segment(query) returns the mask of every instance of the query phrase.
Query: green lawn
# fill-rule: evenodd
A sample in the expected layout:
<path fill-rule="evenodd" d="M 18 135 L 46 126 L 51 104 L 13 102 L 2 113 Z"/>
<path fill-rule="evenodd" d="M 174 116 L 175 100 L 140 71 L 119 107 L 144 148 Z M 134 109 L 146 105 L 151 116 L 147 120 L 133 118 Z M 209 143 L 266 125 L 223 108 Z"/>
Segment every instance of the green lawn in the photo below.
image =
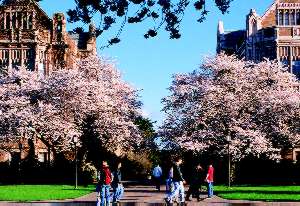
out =
<path fill-rule="evenodd" d="M 215 193 L 219 196 L 226 199 L 250 200 L 275 201 L 299 201 L 300 199 L 300 186 L 236 186 L 229 188 L 225 186 L 215 186 Z"/>
<path fill-rule="evenodd" d="M 2 185 L 4 186 L 0 186 L 0 200 L 13 201 L 28 201 L 47 200 L 51 200 L 70 199 L 82 196 L 94 191 L 96 190 L 94 186 L 83 187 L 79 186 L 75 191 L 74 186 L 66 185 L 6 185 L 8 186 Z"/>

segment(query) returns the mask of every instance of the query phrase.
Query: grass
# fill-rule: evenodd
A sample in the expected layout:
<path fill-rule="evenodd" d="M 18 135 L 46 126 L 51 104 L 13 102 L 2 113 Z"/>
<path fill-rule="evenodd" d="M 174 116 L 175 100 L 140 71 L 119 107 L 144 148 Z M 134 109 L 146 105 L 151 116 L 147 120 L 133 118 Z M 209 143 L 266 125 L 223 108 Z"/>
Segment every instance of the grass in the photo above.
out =
<path fill-rule="evenodd" d="M 300 199 L 300 186 L 236 186 L 229 188 L 225 186 L 215 186 L 214 189 L 217 195 L 221 197 L 226 199 L 239 200 L 250 200 L 271 201 L 299 201 Z"/>
<path fill-rule="evenodd" d="M 83 187 L 79 186 L 75 191 L 74 186 L 66 185 L 8 185 L 0 186 L 0 201 L 29 201 L 50 200 L 54 200 L 71 199 L 79 197 L 87 194 L 95 190 L 94 186 Z"/>

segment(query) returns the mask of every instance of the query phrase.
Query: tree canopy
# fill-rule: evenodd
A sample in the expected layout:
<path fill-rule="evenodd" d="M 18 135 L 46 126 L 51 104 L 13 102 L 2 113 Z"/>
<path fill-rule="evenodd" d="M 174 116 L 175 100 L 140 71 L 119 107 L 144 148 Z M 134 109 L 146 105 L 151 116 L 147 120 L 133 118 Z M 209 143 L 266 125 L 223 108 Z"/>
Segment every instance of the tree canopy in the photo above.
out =
<path fill-rule="evenodd" d="M 150 21 L 150 27 L 143 36 L 147 38 L 155 37 L 162 29 L 169 33 L 170 39 L 177 39 L 181 37 L 180 24 L 184 18 L 188 5 L 193 5 L 195 12 L 195 21 L 202 22 L 204 21 L 209 12 L 207 5 L 208 0 L 198 0 L 194 1 L 184 0 L 177 0 L 175 1 L 167 0 L 106 0 L 102 1 L 96 0 L 75 0 L 76 7 L 73 9 L 69 9 L 67 13 L 69 15 L 68 22 L 76 22 L 91 23 L 95 17 L 98 17 L 97 22 L 97 35 L 99 36 L 113 27 L 118 25 L 119 22 L 122 22 L 115 36 L 110 39 L 107 46 L 120 42 L 120 35 L 125 25 L 130 24 L 145 23 L 146 21 Z M 233 0 L 214 0 L 215 5 L 223 14 L 227 12 L 230 4 Z M 76 32 L 80 32 L 84 31 L 80 27 L 75 29 Z"/>
<path fill-rule="evenodd" d="M 286 148 L 290 148 L 299 143 L 300 137 L 300 101 L 299 82 L 294 75 L 286 71 L 279 62 L 266 60 L 260 63 L 247 62 L 238 59 L 234 56 L 228 56 L 222 54 L 215 57 L 208 58 L 199 69 L 189 74 L 181 74 L 175 75 L 172 85 L 169 90 L 171 94 L 163 99 L 164 109 L 166 113 L 166 118 L 162 127 L 163 135 L 178 143 L 183 148 L 199 151 L 214 151 L 221 155 L 227 154 L 227 145 L 230 140 L 230 150 L 235 160 L 242 158 L 249 155 L 258 156 L 264 155 L 270 158 L 278 158 L 281 150 Z"/>
<path fill-rule="evenodd" d="M 141 104 L 138 100 L 138 91 L 122 80 L 119 72 L 112 62 L 92 56 L 80 61 L 77 68 L 66 70 L 53 71 L 53 73 L 45 78 L 40 78 L 36 72 L 31 72 L 24 69 L 16 70 L 10 70 L 9 75 L 3 75 L 0 79 L 0 141 L 19 141 L 23 138 L 34 138 L 34 134 L 45 143 L 53 148 L 64 150 L 69 148 L 73 137 L 82 135 L 82 126 L 88 119 L 93 118 L 92 123 L 103 145 L 107 150 L 114 151 L 117 149 L 125 150 L 132 147 L 141 142 L 141 136 L 134 122 L 137 116 L 140 116 L 140 108 Z"/>

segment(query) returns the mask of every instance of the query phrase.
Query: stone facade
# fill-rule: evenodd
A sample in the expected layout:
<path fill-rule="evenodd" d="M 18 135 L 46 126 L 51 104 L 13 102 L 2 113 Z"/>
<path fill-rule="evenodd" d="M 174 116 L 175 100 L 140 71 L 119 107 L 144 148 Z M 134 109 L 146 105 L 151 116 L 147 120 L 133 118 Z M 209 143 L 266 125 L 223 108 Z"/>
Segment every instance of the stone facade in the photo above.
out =
<path fill-rule="evenodd" d="M 8 69 L 15 68 L 24 67 L 32 71 L 37 72 L 41 76 L 49 75 L 54 70 L 64 68 L 70 69 L 76 67 L 76 61 L 91 55 L 96 55 L 96 40 L 95 27 L 91 24 L 88 32 L 84 32 L 79 34 L 66 31 L 66 19 L 63 13 L 55 13 L 51 19 L 40 7 L 39 4 L 31 0 L 4 0 L 0 8 L 0 72 L 6 73 Z M 31 143 L 25 140 L 21 140 L 17 142 L 9 142 L 0 144 L 0 162 L 11 161 L 15 159 L 25 159 L 29 152 L 34 152 L 35 157 L 41 162 L 45 162 L 53 158 L 53 154 L 51 154 L 49 149 L 44 142 L 35 137 Z"/>
<path fill-rule="evenodd" d="M 246 17 L 246 29 L 241 31 L 239 37 L 234 39 L 236 31 L 226 32 L 224 29 L 223 22 L 220 21 L 218 26 L 217 41 L 217 52 L 225 51 L 226 53 L 231 54 L 235 53 L 241 58 L 245 58 L 246 60 L 261 61 L 263 58 L 276 59 L 289 67 L 290 72 L 294 73 L 300 79 L 300 0 L 275 0 L 273 3 L 262 16 L 258 15 L 254 9 L 251 9 L 249 14 Z"/>
<path fill-rule="evenodd" d="M 63 68 L 74 68 L 76 65 L 76 61 L 84 57 L 92 54 L 96 54 L 96 38 L 94 26 L 90 25 L 89 32 L 78 34 L 66 31 L 66 19 L 63 13 L 58 13 L 54 14 L 52 19 L 40 8 L 39 4 L 31 0 L 5 0 L 0 7 L 0 69 L 4 70 L 10 68 L 25 67 L 29 70 L 35 71 L 42 75 L 47 75 L 56 69 Z"/>

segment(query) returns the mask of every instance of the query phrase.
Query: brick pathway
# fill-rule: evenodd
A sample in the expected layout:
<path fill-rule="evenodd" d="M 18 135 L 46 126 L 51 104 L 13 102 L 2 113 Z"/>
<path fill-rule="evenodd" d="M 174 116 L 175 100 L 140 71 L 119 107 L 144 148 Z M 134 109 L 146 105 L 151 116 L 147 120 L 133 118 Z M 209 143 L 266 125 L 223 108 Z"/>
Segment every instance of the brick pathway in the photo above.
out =
<path fill-rule="evenodd" d="M 145 205 L 156 206 L 164 206 L 166 205 L 163 200 L 165 196 L 164 190 L 161 192 L 156 192 L 152 186 L 131 186 L 126 188 L 125 189 L 125 194 L 118 206 L 141 206 Z M 202 200 L 198 203 L 194 198 L 192 202 L 187 202 L 187 206 L 195 206 L 193 205 L 202 206 L 300 206 L 300 202 L 280 202 L 280 203 L 252 201 L 229 200 L 225 200 L 221 198 L 215 196 L 210 199 L 205 199 L 206 195 L 201 195 Z M 0 206 L 96 206 L 95 201 L 96 193 L 92 193 L 85 196 L 78 198 L 70 200 L 58 201 L 36 202 L 25 203 L 9 202 L 0 202 Z"/>

